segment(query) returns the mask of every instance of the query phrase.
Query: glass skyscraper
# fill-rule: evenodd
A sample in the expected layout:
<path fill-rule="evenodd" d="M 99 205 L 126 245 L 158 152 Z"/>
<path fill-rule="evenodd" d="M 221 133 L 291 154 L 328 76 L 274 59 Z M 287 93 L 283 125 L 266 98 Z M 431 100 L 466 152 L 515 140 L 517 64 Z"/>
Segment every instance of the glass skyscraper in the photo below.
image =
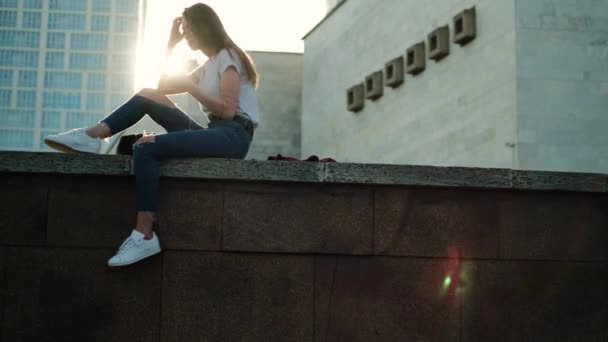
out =
<path fill-rule="evenodd" d="M 132 95 L 134 88 L 136 47 L 139 23 L 139 0 L 0 0 L 0 150 L 41 151 L 47 149 L 43 141 L 44 136 L 72 128 L 93 125 Z"/>

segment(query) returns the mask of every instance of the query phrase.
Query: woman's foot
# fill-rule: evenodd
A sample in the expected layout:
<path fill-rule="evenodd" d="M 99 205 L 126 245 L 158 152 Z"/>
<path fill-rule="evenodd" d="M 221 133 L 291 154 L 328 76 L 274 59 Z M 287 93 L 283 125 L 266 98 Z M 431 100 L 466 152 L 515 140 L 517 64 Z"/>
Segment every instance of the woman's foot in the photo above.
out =
<path fill-rule="evenodd" d="M 70 153 L 75 152 L 96 153 L 100 153 L 103 146 L 108 143 L 104 139 L 96 138 L 89 136 L 86 128 L 78 128 L 65 132 L 45 137 L 44 141 L 49 147 L 62 152 Z"/>
<path fill-rule="evenodd" d="M 159 241 L 156 234 L 152 233 L 152 238 L 147 240 L 145 239 L 145 235 L 137 230 L 133 230 L 131 234 L 123 243 L 119 248 L 115 256 L 114 256 L 108 260 L 108 266 L 114 267 L 117 266 L 126 266 L 161 252 Z"/>

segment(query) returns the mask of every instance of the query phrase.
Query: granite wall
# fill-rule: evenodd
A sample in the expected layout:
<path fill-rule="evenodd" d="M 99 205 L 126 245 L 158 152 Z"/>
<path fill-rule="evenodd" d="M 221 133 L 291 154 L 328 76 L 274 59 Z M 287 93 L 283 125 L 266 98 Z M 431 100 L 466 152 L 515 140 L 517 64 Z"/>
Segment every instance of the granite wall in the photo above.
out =
<path fill-rule="evenodd" d="M 412 166 L 217 160 L 176 160 L 163 163 L 158 227 L 163 253 L 129 267 L 108 269 L 105 263 L 134 225 L 134 184 L 131 161 L 127 157 L 23 153 L 0 153 L 0 336 L 2 341 L 351 341 L 605 341 L 608 337 L 608 220 L 607 175 Z"/>

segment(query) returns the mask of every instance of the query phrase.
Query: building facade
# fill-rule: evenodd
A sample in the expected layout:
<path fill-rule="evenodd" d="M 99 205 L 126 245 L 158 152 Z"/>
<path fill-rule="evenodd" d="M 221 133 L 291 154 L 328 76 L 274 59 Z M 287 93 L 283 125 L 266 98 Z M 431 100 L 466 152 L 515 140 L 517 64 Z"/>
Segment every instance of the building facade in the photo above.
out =
<path fill-rule="evenodd" d="M 134 86 L 135 64 L 139 18 L 139 0 L 0 0 L 0 149 L 38 151 L 47 149 L 43 141 L 44 136 L 77 127 L 92 125 L 132 95 Z"/>
<path fill-rule="evenodd" d="M 488 167 L 543 170 L 604 172 L 608 170 L 608 63 L 608 1 L 451 0 L 429 1 L 405 0 L 386 0 L 379 2 L 363 0 L 346 0 L 305 37 L 302 124 L 302 153 L 333 156 L 339 160 L 351 162 Z M 380 72 L 383 82 L 387 80 L 386 63 L 400 57 L 406 58 L 406 51 L 419 43 L 424 43 L 426 68 L 416 75 L 403 73 L 404 83 L 393 88 L 383 83 L 381 97 L 366 98 L 361 109 L 354 112 L 347 109 L 347 90 L 366 81 L 367 76 Z M 471 7 L 476 11 L 476 38 L 465 45 L 454 43 L 455 17 Z M 448 55 L 439 60 L 430 59 L 429 34 L 446 25 L 449 33 Z"/>

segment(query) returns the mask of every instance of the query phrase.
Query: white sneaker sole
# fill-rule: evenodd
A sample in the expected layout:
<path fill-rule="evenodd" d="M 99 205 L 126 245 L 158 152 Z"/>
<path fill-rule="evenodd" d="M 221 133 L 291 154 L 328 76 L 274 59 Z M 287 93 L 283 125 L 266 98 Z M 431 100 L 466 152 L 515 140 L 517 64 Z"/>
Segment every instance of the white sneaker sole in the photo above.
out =
<path fill-rule="evenodd" d="M 69 146 L 62 143 L 58 142 L 45 138 L 44 140 L 45 144 L 54 149 L 61 152 L 68 153 L 85 153 L 96 154 L 99 152 L 94 152 L 82 150 L 80 150 L 77 148 L 73 148 Z"/>
<path fill-rule="evenodd" d="M 161 248 L 154 248 L 156 249 L 151 249 L 147 251 L 143 254 L 132 260 L 127 261 L 119 263 L 110 263 L 110 261 L 108 261 L 108 266 L 111 267 L 117 267 L 130 265 L 144 259 L 159 253 L 161 252 Z"/>

